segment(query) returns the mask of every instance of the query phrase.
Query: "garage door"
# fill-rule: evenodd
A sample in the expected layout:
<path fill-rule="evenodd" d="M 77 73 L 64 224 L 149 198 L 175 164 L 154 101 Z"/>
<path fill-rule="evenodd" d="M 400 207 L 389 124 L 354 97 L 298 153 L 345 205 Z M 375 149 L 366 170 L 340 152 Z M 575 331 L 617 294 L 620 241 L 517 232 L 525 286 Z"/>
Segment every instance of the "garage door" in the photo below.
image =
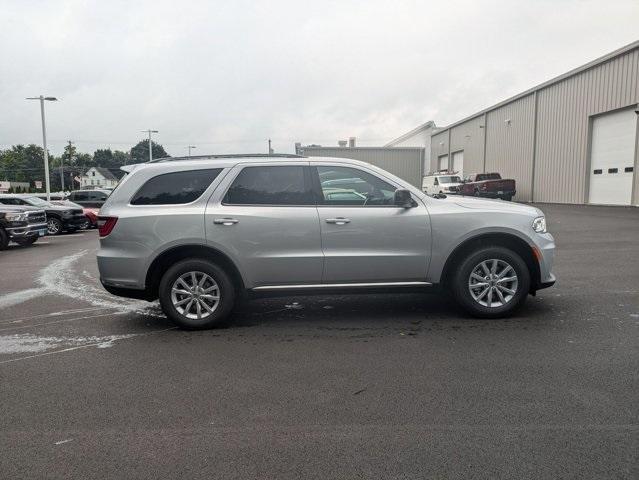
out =
<path fill-rule="evenodd" d="M 463 176 L 463 151 L 457 151 L 459 152 L 454 152 L 452 155 L 452 170 L 456 173 L 461 177 Z"/>
<path fill-rule="evenodd" d="M 448 170 L 448 155 L 443 155 L 438 157 L 438 171 Z"/>
<path fill-rule="evenodd" d="M 630 205 L 631 201 L 634 170 L 634 159 L 637 124 L 637 116 L 632 108 L 621 111 L 600 116 L 593 119 L 592 130 L 591 158 L 589 202 L 595 204 L 622 205 Z"/>

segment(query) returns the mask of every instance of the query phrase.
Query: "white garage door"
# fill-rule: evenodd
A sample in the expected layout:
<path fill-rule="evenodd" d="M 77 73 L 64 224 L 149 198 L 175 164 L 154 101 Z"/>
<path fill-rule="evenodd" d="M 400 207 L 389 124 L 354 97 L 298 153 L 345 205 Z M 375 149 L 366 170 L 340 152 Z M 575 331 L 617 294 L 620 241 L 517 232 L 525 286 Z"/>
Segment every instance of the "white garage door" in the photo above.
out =
<path fill-rule="evenodd" d="M 589 202 L 595 204 L 622 205 L 630 205 L 632 192 L 635 142 L 637 126 L 637 116 L 632 108 L 618 112 L 607 114 L 594 118 L 592 128 L 591 160 L 590 179 Z"/>
<path fill-rule="evenodd" d="M 448 170 L 448 155 L 443 155 L 438 157 L 438 171 L 447 170 Z"/>
<path fill-rule="evenodd" d="M 452 168 L 453 172 L 457 173 L 460 177 L 463 177 L 463 151 L 457 151 L 459 152 L 454 152 L 452 155 Z"/>

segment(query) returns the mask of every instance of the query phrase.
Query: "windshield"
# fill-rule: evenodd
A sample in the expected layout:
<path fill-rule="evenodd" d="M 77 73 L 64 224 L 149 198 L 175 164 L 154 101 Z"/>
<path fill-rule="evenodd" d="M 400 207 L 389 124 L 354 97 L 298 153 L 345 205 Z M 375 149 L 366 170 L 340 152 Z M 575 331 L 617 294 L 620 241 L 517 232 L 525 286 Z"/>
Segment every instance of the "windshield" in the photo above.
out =
<path fill-rule="evenodd" d="M 439 181 L 441 184 L 452 183 L 461 183 L 461 180 L 459 176 L 442 176 L 438 177 Z"/>
<path fill-rule="evenodd" d="M 24 199 L 27 203 L 28 203 L 34 206 L 42 207 L 46 207 L 51 206 L 51 203 L 37 197 L 28 197 Z"/>

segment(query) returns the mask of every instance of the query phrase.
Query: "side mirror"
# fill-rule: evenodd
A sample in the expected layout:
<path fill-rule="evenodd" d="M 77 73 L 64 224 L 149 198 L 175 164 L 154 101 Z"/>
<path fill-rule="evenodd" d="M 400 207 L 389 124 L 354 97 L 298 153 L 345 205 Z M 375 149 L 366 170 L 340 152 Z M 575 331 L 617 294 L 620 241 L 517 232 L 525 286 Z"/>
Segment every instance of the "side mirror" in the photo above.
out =
<path fill-rule="evenodd" d="M 414 205 L 412 197 L 410 191 L 405 189 L 399 189 L 395 191 L 394 198 L 394 204 L 399 207 L 406 208 L 412 208 Z"/>

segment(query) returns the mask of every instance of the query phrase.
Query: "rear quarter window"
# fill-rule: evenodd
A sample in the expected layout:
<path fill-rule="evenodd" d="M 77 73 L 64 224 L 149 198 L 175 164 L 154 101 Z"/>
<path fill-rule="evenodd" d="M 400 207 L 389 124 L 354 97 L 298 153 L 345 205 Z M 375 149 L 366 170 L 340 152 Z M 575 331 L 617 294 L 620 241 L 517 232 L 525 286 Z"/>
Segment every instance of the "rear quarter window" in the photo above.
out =
<path fill-rule="evenodd" d="M 192 202 L 199 198 L 221 172 L 221 168 L 211 169 L 194 170 L 175 172 L 158 175 L 148 180 L 133 196 L 130 203 L 133 205 L 165 205 L 184 204 Z"/>

